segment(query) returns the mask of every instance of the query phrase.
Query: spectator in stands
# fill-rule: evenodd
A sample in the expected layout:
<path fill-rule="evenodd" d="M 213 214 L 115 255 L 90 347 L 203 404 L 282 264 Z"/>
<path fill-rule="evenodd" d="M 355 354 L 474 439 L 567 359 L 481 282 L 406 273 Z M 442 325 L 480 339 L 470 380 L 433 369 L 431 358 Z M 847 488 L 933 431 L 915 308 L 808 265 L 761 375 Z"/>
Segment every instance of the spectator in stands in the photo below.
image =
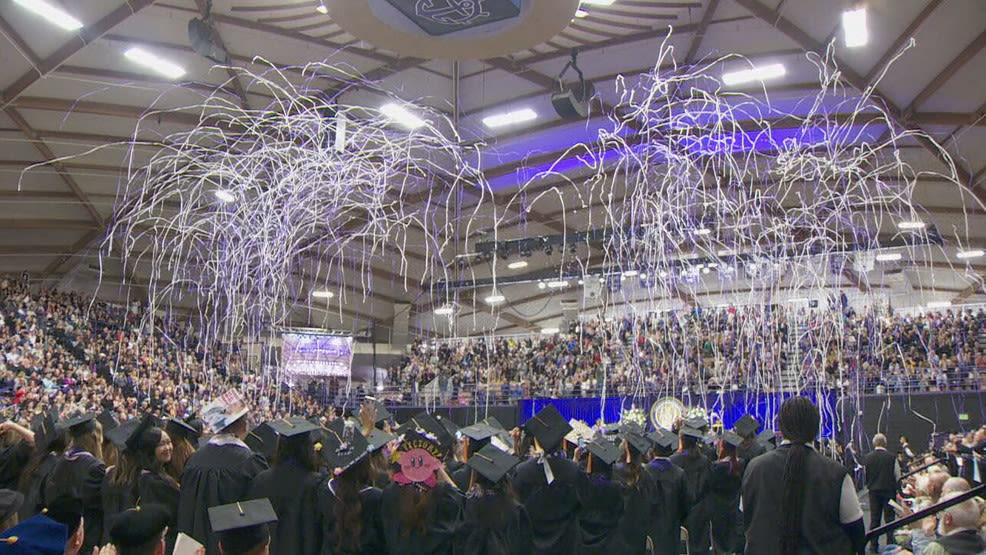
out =
<path fill-rule="evenodd" d="M 945 510 L 938 519 L 938 537 L 927 545 L 923 551 L 923 555 L 956 555 L 979 554 L 986 551 L 986 545 L 979 531 L 980 512 L 971 500 L 967 500 Z M 952 492 L 943 496 L 943 501 L 962 494 L 960 492 Z"/>

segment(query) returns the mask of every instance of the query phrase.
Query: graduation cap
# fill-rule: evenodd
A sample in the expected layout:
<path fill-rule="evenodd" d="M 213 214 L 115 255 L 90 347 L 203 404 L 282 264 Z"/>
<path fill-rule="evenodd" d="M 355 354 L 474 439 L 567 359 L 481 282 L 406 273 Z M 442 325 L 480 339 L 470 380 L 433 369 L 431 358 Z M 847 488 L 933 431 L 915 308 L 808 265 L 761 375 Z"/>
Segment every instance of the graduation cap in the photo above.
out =
<path fill-rule="evenodd" d="M 727 444 L 733 447 L 739 447 L 745 439 L 738 434 L 731 432 L 727 431 L 720 436 L 720 439 Z"/>
<path fill-rule="evenodd" d="M 193 445 L 195 445 L 201 436 L 201 431 L 184 421 L 179 419 L 171 418 L 166 422 L 165 430 L 171 437 L 181 437 Z"/>
<path fill-rule="evenodd" d="M 619 423 L 618 431 L 621 433 L 626 432 L 631 432 L 636 433 L 640 435 L 644 435 L 644 429 L 639 423 L 632 420 L 624 420 Z"/>
<path fill-rule="evenodd" d="M 67 429 L 71 432 L 78 432 L 83 425 L 87 424 L 95 419 L 95 413 L 84 413 L 72 417 L 63 421 L 60 425 L 65 429 Z"/>
<path fill-rule="evenodd" d="M 366 398 L 376 410 L 376 414 L 374 424 L 376 424 L 392 418 L 392 414 L 384 404 L 375 398 L 367 396 Z"/>
<path fill-rule="evenodd" d="M 60 436 L 62 431 L 57 424 L 56 420 L 51 412 L 34 416 L 31 421 L 31 428 L 35 435 L 35 444 L 45 451 L 49 449 L 52 443 Z"/>
<path fill-rule="evenodd" d="M 141 424 L 141 420 L 135 418 L 120 424 L 115 428 L 104 434 L 104 437 L 110 441 L 118 450 L 122 451 L 127 448 L 127 443 L 132 432 Z"/>
<path fill-rule="evenodd" d="M 138 424 L 128 435 L 125 441 L 126 449 L 131 452 L 135 452 L 139 449 L 141 437 L 144 433 L 154 426 L 156 420 L 151 414 L 147 414 L 139 420 Z"/>
<path fill-rule="evenodd" d="M 681 436 L 690 437 L 699 440 L 703 440 L 706 438 L 706 434 L 700 429 L 694 427 L 690 425 L 686 422 L 681 428 L 679 432 Z"/>
<path fill-rule="evenodd" d="M 372 453 L 377 451 L 398 437 L 374 428 L 367 438 L 368 444 L 368 450 Z"/>
<path fill-rule="evenodd" d="M 774 430 L 767 430 L 765 429 L 758 434 L 757 437 L 758 442 L 765 444 L 769 444 L 773 446 L 776 446 L 777 439 Z"/>
<path fill-rule="evenodd" d="M 537 414 L 536 414 L 524 424 L 524 429 L 533 435 L 537 440 L 545 451 L 552 451 L 557 448 L 563 439 L 572 429 L 571 425 L 565 420 L 553 405 L 549 404 Z"/>
<path fill-rule="evenodd" d="M 695 416 L 687 419 L 684 421 L 683 426 L 687 426 L 699 430 L 703 430 L 708 428 L 708 424 L 707 420 L 703 417 L 699 416 Z"/>
<path fill-rule="evenodd" d="M 760 426 L 760 422 L 755 418 L 749 414 L 745 414 L 739 419 L 738 419 L 734 425 L 734 429 L 736 433 L 744 437 L 746 437 L 756 433 Z"/>
<path fill-rule="evenodd" d="M 274 430 L 279 436 L 291 438 L 307 434 L 315 430 L 320 429 L 320 426 L 315 425 L 301 418 L 295 417 L 266 422 L 267 426 Z"/>
<path fill-rule="evenodd" d="M 641 454 L 646 454 L 651 449 L 652 445 L 651 440 L 644 435 L 645 434 L 632 430 L 621 431 L 619 435 L 623 439 L 634 449 Z"/>
<path fill-rule="evenodd" d="M 460 432 L 465 436 L 474 441 L 480 441 L 488 439 L 492 436 L 500 432 L 501 431 L 494 428 L 484 421 L 481 421 L 471 425 L 460 429 Z"/>
<path fill-rule="evenodd" d="M 620 430 L 620 424 L 618 423 L 605 424 L 600 430 L 600 433 L 605 436 L 612 436 L 618 434 Z"/>
<path fill-rule="evenodd" d="M 672 449 L 678 441 L 678 436 L 662 428 L 658 428 L 647 436 L 657 446 L 667 449 Z"/>
<path fill-rule="evenodd" d="M 104 437 L 111 431 L 117 427 L 119 423 L 113 414 L 109 410 L 105 410 L 100 413 L 97 419 L 102 426 Z"/>
<path fill-rule="evenodd" d="M 141 547 L 155 540 L 161 539 L 170 519 L 168 511 L 162 506 L 157 504 L 147 504 L 139 507 L 126 510 L 112 518 L 109 524 L 109 535 L 112 543 L 118 548 L 136 548 Z"/>
<path fill-rule="evenodd" d="M 433 416 L 425 411 L 419 413 L 400 426 L 397 431 L 399 436 L 409 431 L 417 431 L 422 432 L 436 441 L 438 446 L 444 450 L 450 448 L 454 441 L 453 436 L 448 431 L 446 427 Z"/>
<path fill-rule="evenodd" d="M 400 465 L 400 470 L 396 472 L 393 477 L 394 482 L 402 485 L 413 484 L 422 485 L 426 487 L 434 487 L 437 483 L 435 472 L 442 468 L 441 457 L 443 453 L 434 440 L 412 430 L 406 432 L 402 437 L 398 448 L 391 456 L 391 462 Z"/>
<path fill-rule="evenodd" d="M 506 429 L 498 419 L 492 416 L 490 416 L 483 420 L 488 426 L 499 431 L 506 431 Z"/>
<path fill-rule="evenodd" d="M 453 439 L 456 438 L 458 431 L 459 433 L 460 427 L 456 423 L 449 418 L 442 417 L 441 415 L 436 415 L 436 419 L 443 425 L 448 433 Z"/>
<path fill-rule="evenodd" d="M 66 526 L 44 515 L 36 515 L 3 532 L 0 536 L 0 554 L 25 555 L 62 555 L 65 551 L 67 540 L 68 531 Z"/>
<path fill-rule="evenodd" d="M 269 541 L 269 532 L 266 524 L 279 520 L 271 503 L 268 498 L 263 498 L 207 508 L 211 528 L 218 536 L 225 552 L 234 553 L 244 553 L 252 551 L 255 547 Z"/>
<path fill-rule="evenodd" d="M 620 449 L 610 440 L 603 438 L 598 438 L 586 444 L 586 449 L 595 457 L 607 465 L 612 465 L 615 461 L 619 459 L 622 453 Z"/>
<path fill-rule="evenodd" d="M 465 464 L 488 480 L 493 483 L 499 482 L 507 473 L 520 463 L 520 459 L 510 454 L 506 453 L 491 445 L 487 445 L 475 453 L 469 459 Z"/>
<path fill-rule="evenodd" d="M 370 451 L 368 442 L 361 432 L 356 424 L 345 419 L 337 418 L 324 430 L 322 446 L 319 452 L 332 469 L 342 471 L 346 470 L 366 456 Z"/>
<path fill-rule="evenodd" d="M 569 420 L 569 424 L 572 428 L 570 432 L 566 434 L 564 439 L 575 445 L 585 442 L 591 441 L 595 434 L 591 428 L 585 423 L 582 421 L 573 418 Z"/>
<path fill-rule="evenodd" d="M 250 448 L 253 452 L 261 455 L 270 460 L 276 451 L 277 443 L 277 436 L 274 430 L 267 422 L 256 427 L 248 433 L 244 441 Z"/>
<path fill-rule="evenodd" d="M 209 426 L 214 433 L 218 433 L 244 416 L 249 410 L 245 401 L 236 390 L 229 390 L 225 394 L 206 405 L 203 410 L 202 418 Z"/>

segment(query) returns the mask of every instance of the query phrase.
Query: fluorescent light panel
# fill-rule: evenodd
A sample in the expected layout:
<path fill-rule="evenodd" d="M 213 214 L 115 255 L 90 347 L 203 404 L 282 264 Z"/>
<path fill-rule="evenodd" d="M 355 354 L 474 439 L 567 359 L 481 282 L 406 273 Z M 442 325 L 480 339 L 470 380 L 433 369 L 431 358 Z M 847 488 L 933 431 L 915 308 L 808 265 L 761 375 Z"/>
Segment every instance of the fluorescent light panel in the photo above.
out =
<path fill-rule="evenodd" d="M 637 276 L 639 272 L 636 270 L 628 270 L 623 272 L 622 276 L 625 278 L 629 278 Z"/>
<path fill-rule="evenodd" d="M 552 288 L 563 288 L 568 286 L 567 280 L 557 280 L 553 281 L 549 281 L 547 284 L 547 287 Z"/>
<path fill-rule="evenodd" d="M 517 261 L 511 262 L 507 265 L 508 269 L 520 269 L 524 268 L 528 266 L 528 262 L 524 260 L 519 260 Z"/>
<path fill-rule="evenodd" d="M 218 189 L 214 191 L 215 197 L 222 202 L 226 203 L 230 203 L 235 202 L 236 198 L 234 194 L 230 191 L 223 189 Z"/>
<path fill-rule="evenodd" d="M 425 121 L 411 112 L 406 108 L 396 103 L 387 103 L 380 107 L 381 112 L 392 120 L 409 129 L 415 129 L 425 125 Z"/>
<path fill-rule="evenodd" d="M 445 305 L 434 310 L 434 315 L 445 316 L 449 316 L 454 314 L 454 307 L 450 305 Z"/>
<path fill-rule="evenodd" d="M 505 297 L 501 294 L 495 292 L 490 295 L 484 298 L 484 302 L 489 305 L 493 305 L 501 303 L 505 301 Z"/>
<path fill-rule="evenodd" d="M 916 220 L 914 221 L 902 221 L 897 223 L 898 230 L 917 230 L 924 229 L 926 226 L 925 222 Z"/>
<path fill-rule="evenodd" d="M 703 227 L 696 230 L 695 230 L 694 234 L 699 236 L 703 236 L 708 235 L 712 233 L 712 230 L 708 228 Z"/>
<path fill-rule="evenodd" d="M 42 17 L 51 23 L 67 31 L 72 31 L 80 29 L 84 27 L 82 22 L 53 3 L 43 0 L 14 0 L 15 3 L 36 14 Z"/>
<path fill-rule="evenodd" d="M 541 333 L 547 335 L 551 335 L 559 333 L 559 328 L 555 327 L 547 327 L 541 329 Z"/>
<path fill-rule="evenodd" d="M 867 21 L 867 11 L 865 7 L 858 8 L 844 11 L 842 15 L 842 22 L 846 46 L 850 48 L 859 47 L 866 45 L 869 39 Z"/>
<path fill-rule="evenodd" d="M 327 299 L 331 299 L 335 296 L 334 292 L 326 290 L 317 290 L 310 293 L 313 298 Z"/>
<path fill-rule="evenodd" d="M 951 307 L 952 303 L 949 301 L 934 301 L 929 303 L 925 306 L 932 309 L 937 308 L 944 308 Z"/>
<path fill-rule="evenodd" d="M 986 251 L 979 249 L 974 249 L 972 250 L 958 251 L 956 255 L 957 259 L 965 259 L 978 258 L 986 255 Z"/>
<path fill-rule="evenodd" d="M 881 253 L 876 255 L 875 259 L 878 261 L 883 262 L 898 261 L 902 259 L 901 253 Z"/>
<path fill-rule="evenodd" d="M 722 82 L 727 85 L 732 86 L 752 82 L 779 78 L 786 74 L 786 69 L 784 65 L 779 63 L 775 63 L 747 69 L 724 73 L 722 77 Z"/>
<path fill-rule="evenodd" d="M 170 79 L 177 79 L 185 75 L 185 69 L 178 65 L 155 54 L 140 47 L 132 47 L 125 52 L 125 56 L 130 60 L 149 69 Z"/>
<path fill-rule="evenodd" d="M 484 125 L 490 128 L 498 128 L 533 120 L 537 118 L 537 113 L 533 110 L 529 108 L 524 108 L 519 110 L 488 116 L 482 119 Z"/>

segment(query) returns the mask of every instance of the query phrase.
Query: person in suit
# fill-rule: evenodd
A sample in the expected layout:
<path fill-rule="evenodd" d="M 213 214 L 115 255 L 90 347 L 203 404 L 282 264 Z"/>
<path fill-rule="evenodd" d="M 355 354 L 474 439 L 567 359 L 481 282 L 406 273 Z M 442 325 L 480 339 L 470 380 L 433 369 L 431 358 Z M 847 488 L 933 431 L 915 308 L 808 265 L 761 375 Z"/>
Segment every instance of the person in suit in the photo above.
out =
<path fill-rule="evenodd" d="M 881 519 L 886 518 L 885 522 L 892 521 L 893 515 L 888 503 L 895 497 L 897 484 L 900 474 L 900 469 L 896 456 L 887 450 L 887 438 L 882 434 L 878 433 L 872 438 L 873 451 L 864 458 L 864 464 L 869 501 L 870 517 L 870 528 L 873 529 L 881 525 Z M 879 538 L 874 538 L 870 547 L 871 552 L 878 552 Z M 891 534 L 887 534 L 887 543 L 893 543 Z"/>

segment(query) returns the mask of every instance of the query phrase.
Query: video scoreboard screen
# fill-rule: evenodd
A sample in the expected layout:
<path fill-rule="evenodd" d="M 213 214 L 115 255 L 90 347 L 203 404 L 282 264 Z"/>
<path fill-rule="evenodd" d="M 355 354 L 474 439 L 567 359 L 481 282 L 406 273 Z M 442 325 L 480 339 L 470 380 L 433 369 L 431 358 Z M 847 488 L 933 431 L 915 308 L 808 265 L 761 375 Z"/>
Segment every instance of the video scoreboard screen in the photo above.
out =
<path fill-rule="evenodd" d="M 289 375 L 300 377 L 350 377 L 353 357 L 353 337 L 310 333 L 282 333 L 281 352 L 281 370 Z"/>

